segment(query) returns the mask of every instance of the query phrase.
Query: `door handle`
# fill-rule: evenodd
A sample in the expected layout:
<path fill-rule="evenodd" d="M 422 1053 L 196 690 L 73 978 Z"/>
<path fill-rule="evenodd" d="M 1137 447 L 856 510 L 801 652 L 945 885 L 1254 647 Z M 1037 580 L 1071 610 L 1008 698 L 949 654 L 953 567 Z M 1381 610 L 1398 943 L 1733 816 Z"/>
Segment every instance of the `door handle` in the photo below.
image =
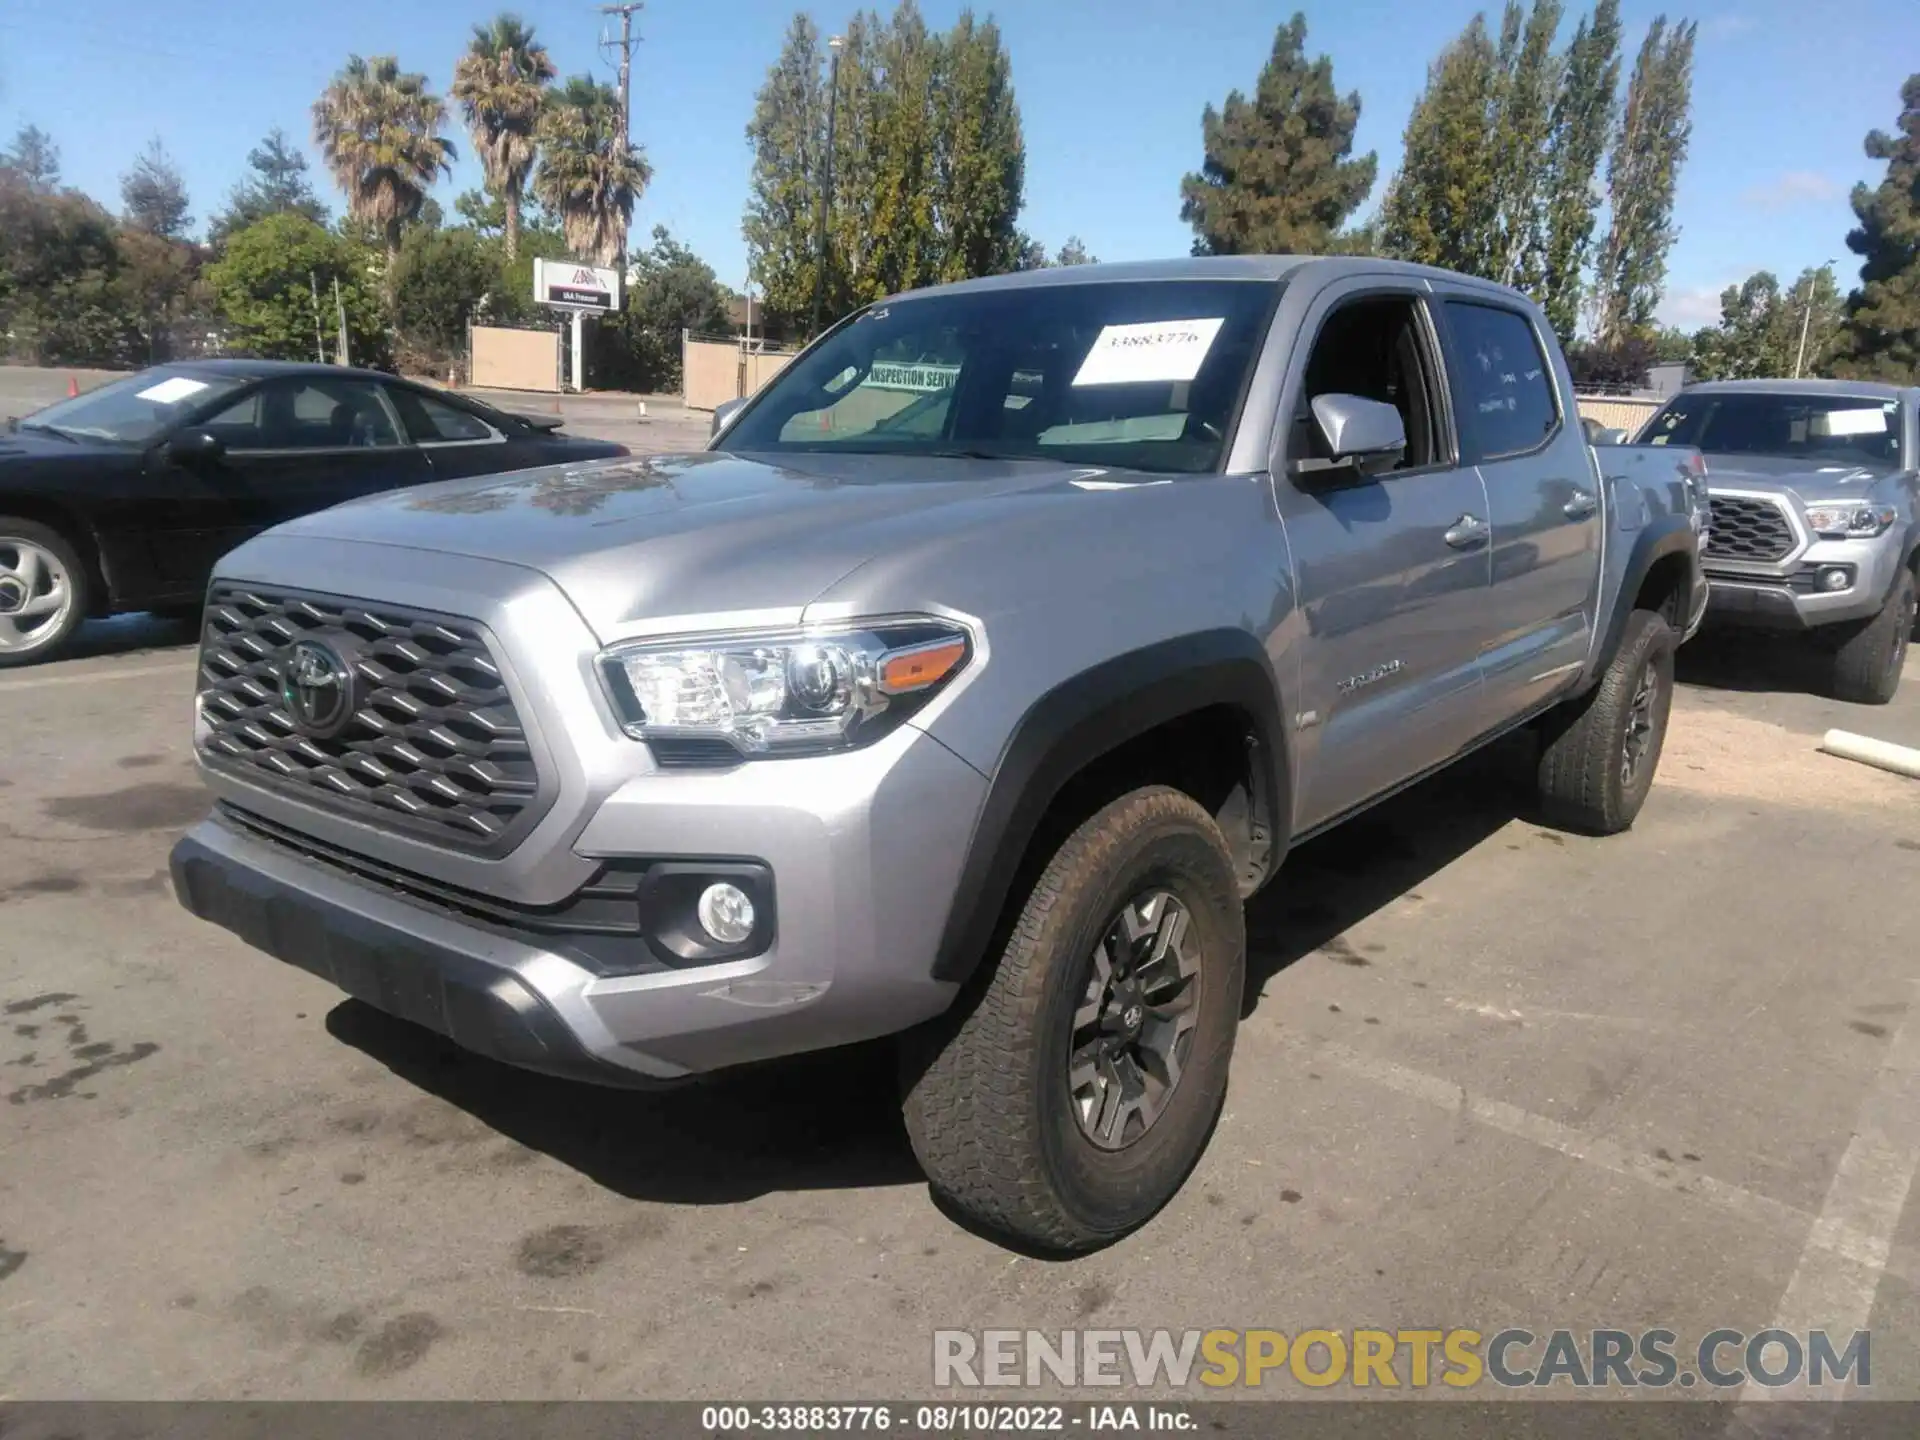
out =
<path fill-rule="evenodd" d="M 1488 523 L 1470 514 L 1464 514 L 1443 535 L 1448 546 L 1461 549 L 1471 548 L 1487 541 L 1492 534 Z"/>
<path fill-rule="evenodd" d="M 1563 507 L 1564 514 L 1570 519 L 1579 520 L 1594 514 L 1598 507 L 1598 500 L 1593 494 L 1576 489 Z"/>

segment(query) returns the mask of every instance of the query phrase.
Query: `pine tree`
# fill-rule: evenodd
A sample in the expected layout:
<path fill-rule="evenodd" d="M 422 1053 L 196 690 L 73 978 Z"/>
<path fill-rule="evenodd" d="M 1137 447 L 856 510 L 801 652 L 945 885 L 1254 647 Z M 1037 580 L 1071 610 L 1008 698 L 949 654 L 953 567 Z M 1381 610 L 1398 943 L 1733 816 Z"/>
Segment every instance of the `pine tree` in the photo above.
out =
<path fill-rule="evenodd" d="M 747 137 L 754 153 L 751 189 L 743 225 L 753 277 L 761 289 L 766 310 L 777 324 L 806 317 L 814 292 L 821 153 L 824 147 L 826 93 L 820 32 L 808 16 L 796 13 L 788 29 L 781 53 L 758 94 Z"/>
<path fill-rule="evenodd" d="M 1599 0 L 1590 18 L 1582 16 L 1568 49 L 1560 89 L 1553 109 L 1546 178 L 1545 244 L 1537 294 L 1562 342 L 1572 342 L 1576 332 L 1597 207 L 1595 183 L 1613 125 L 1620 68 L 1620 25 L 1618 0 Z"/>
<path fill-rule="evenodd" d="M 914 0 L 901 0 L 885 29 L 875 28 L 866 120 L 870 128 L 866 137 L 871 163 L 871 259 L 849 299 L 857 305 L 924 284 L 937 273 L 939 243 L 935 228 L 933 175 L 939 163 L 935 153 L 935 90 L 941 44 L 930 34 Z"/>
<path fill-rule="evenodd" d="M 1221 111 L 1208 104 L 1202 114 L 1203 168 L 1183 179 L 1181 218 L 1194 227 L 1194 254 L 1279 253 L 1324 253 L 1372 188 L 1378 167 L 1375 153 L 1352 159 L 1353 139 L 1362 104 L 1357 91 L 1342 97 L 1335 89 L 1331 60 L 1324 54 L 1309 62 L 1305 56 L 1306 19 L 1298 13 L 1277 31 L 1251 101 L 1239 89 L 1229 93 Z"/>
<path fill-rule="evenodd" d="M 1562 14 L 1561 0 L 1534 0 L 1529 13 L 1515 0 L 1508 0 L 1503 19 L 1490 137 L 1496 227 L 1491 256 L 1490 278 L 1529 290 L 1538 288 L 1544 268 L 1545 233 L 1541 208 L 1549 183 L 1549 141 L 1563 63 L 1552 47 Z"/>
<path fill-rule="evenodd" d="M 1666 255 L 1678 236 L 1672 216 L 1678 173 L 1686 157 L 1691 133 L 1690 106 L 1691 73 L 1697 23 L 1684 22 L 1670 27 L 1664 15 L 1654 19 L 1637 57 L 1607 173 L 1612 224 L 1596 265 L 1597 334 L 1608 342 L 1648 330 L 1664 290 Z"/>
<path fill-rule="evenodd" d="M 328 208 L 319 200 L 308 177 L 308 161 L 279 128 L 274 129 L 246 156 L 251 175 L 232 190 L 226 211 L 209 219 L 208 234 L 210 244 L 221 245 L 227 236 L 270 214 L 295 213 L 324 226 L 329 220 Z"/>
<path fill-rule="evenodd" d="M 182 176 L 157 137 L 148 146 L 121 180 L 121 191 L 128 224 L 135 229 L 168 239 L 181 239 L 193 223 L 188 211 L 189 202 Z"/>
<path fill-rule="evenodd" d="M 1844 367 L 1852 374 L 1883 377 L 1911 383 L 1920 379 L 1920 74 L 1912 75 L 1901 88 L 1902 111 L 1895 134 L 1877 130 L 1869 134 L 1864 145 L 1869 158 L 1887 162 L 1887 171 L 1878 186 L 1856 185 L 1851 202 L 1859 223 L 1846 239 L 1850 249 L 1862 258 L 1861 287 L 1849 298 L 1849 353 Z"/>
<path fill-rule="evenodd" d="M 54 193 L 60 187 L 61 173 L 59 147 L 48 133 L 31 124 L 20 127 L 11 146 L 0 154 L 0 168 L 14 172 L 31 192 L 46 195 Z"/>
<path fill-rule="evenodd" d="M 1478 15 L 1429 67 L 1427 87 L 1415 105 L 1405 133 L 1405 156 L 1382 207 L 1379 239 L 1386 252 L 1400 258 L 1482 275 L 1491 273 L 1500 205 L 1489 129 L 1499 85 L 1499 59 L 1482 17 Z"/>
<path fill-rule="evenodd" d="M 965 11 L 943 41 L 936 104 L 936 215 L 941 238 L 938 278 L 949 281 L 1019 268 L 1020 238 L 1016 223 L 1024 191 L 1025 153 L 1019 108 L 1013 97 L 1011 64 L 995 22 L 976 23 L 971 11 Z"/>

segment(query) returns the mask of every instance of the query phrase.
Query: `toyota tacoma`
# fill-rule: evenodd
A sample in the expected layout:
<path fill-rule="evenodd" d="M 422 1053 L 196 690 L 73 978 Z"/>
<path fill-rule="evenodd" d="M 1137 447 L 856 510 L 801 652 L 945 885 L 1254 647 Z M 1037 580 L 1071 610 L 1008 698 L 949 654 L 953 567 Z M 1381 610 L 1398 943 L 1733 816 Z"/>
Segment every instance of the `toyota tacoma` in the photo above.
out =
<path fill-rule="evenodd" d="M 1545 813 L 1588 833 L 1628 828 L 1652 785 L 1672 696 L 1674 650 L 1703 614 L 1701 459 L 1682 447 L 1589 446 L 1562 355 L 1539 309 L 1511 289 L 1371 258 L 1235 258 L 1029 272 L 901 295 L 852 314 L 717 424 L 707 451 L 531 471 L 368 498 L 281 526 L 221 560 L 206 605 L 194 750 L 218 805 L 173 852 L 176 893 L 193 912 L 371 1004 L 515 1066 L 606 1083 L 645 1085 L 825 1047 L 897 1035 L 905 1125 L 932 1187 L 989 1231 L 1057 1252 L 1097 1247 L 1145 1221 L 1182 1185 L 1223 1103 L 1245 980 L 1244 900 L 1276 877 L 1290 848 L 1500 735 L 1532 726 Z"/>
<path fill-rule="evenodd" d="M 1920 557 L 1920 390 L 1864 382 L 1756 380 L 1693 385 L 1668 402 L 1645 426 L 1639 439 L 1649 445 L 1681 444 L 1704 452 L 1710 496 L 1710 539 L 1705 552 L 1712 625 L 1804 636 L 1828 659 L 1831 689 L 1838 698 L 1859 703 L 1887 704 L 1897 691 L 1916 618 L 1916 581 Z"/>

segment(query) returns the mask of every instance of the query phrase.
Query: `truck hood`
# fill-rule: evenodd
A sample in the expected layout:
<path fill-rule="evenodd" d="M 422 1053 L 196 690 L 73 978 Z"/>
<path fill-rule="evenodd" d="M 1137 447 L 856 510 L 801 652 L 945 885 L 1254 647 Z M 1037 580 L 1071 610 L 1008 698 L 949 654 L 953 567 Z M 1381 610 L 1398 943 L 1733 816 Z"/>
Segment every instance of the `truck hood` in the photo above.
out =
<path fill-rule="evenodd" d="M 542 571 L 560 586 L 603 641 L 689 624 L 796 624 L 805 606 L 854 569 L 887 550 L 1002 517 L 1009 508 L 1043 509 L 1093 498 L 1084 492 L 1166 482 L 1156 477 L 1039 462 L 862 455 L 800 455 L 770 459 L 714 452 L 590 462 L 431 485 L 368 497 L 290 522 L 270 532 L 277 536 L 322 538 L 503 561 Z"/>
<path fill-rule="evenodd" d="M 1837 498 L 1863 494 L 1888 477 L 1886 471 L 1843 464 L 1810 464 L 1802 459 L 1746 454 L 1729 455 L 1709 453 L 1704 456 L 1710 488 L 1746 490 L 1796 495 L 1803 500 Z"/>

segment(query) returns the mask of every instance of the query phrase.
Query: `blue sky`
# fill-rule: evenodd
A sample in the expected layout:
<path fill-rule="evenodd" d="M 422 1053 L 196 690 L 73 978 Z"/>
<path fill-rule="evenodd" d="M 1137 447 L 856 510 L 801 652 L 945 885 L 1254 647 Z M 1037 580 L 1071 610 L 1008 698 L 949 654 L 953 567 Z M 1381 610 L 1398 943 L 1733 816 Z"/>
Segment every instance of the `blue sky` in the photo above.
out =
<path fill-rule="evenodd" d="M 117 177 L 152 136 L 160 136 L 183 168 L 200 221 L 222 202 L 256 140 L 275 125 L 305 143 L 311 101 L 350 52 L 393 53 L 444 92 L 472 21 L 493 12 L 472 0 L 333 0 L 319 8 L 269 0 L 92 0 L 8 0 L 0 9 L 0 136 L 31 120 L 61 144 L 67 180 L 118 208 Z M 1829 0 L 1815 11 L 1801 0 L 1701 0 L 1693 149 L 1681 183 L 1665 317 L 1692 326 L 1716 318 L 1718 289 L 1763 266 L 1790 275 L 1834 257 L 1847 284 L 1856 270 L 1844 244 L 1852 183 L 1879 176 L 1860 148 L 1866 130 L 1893 125 L 1901 81 L 1920 64 L 1912 0 Z M 996 8 L 1012 56 L 1028 151 L 1026 228 L 1053 246 L 1077 232 L 1103 260 L 1185 254 L 1191 234 L 1178 218 L 1178 180 L 1199 162 L 1199 110 L 1235 86 L 1250 88 L 1292 0 L 1014 0 Z M 637 234 L 664 222 L 739 289 L 746 263 L 739 227 L 750 167 L 743 133 L 755 91 L 775 57 L 794 0 L 652 0 L 642 17 L 633 104 L 635 137 L 646 145 L 657 175 L 636 216 Z M 1468 0 L 1305 0 L 1311 50 L 1331 53 L 1339 85 L 1364 97 L 1358 147 L 1380 152 L 1381 187 L 1399 159 L 1401 132 L 1430 58 L 1481 7 Z M 602 19 L 584 0 L 527 0 L 519 5 L 564 72 L 609 69 L 595 47 Z M 462 162 L 439 193 L 444 205 L 479 178 L 462 135 Z M 1623 0 L 1630 47 L 1659 6 Z M 930 24 L 950 24 L 960 0 L 921 0 Z M 836 29 L 850 11 L 839 6 L 810 8 L 825 29 Z"/>

